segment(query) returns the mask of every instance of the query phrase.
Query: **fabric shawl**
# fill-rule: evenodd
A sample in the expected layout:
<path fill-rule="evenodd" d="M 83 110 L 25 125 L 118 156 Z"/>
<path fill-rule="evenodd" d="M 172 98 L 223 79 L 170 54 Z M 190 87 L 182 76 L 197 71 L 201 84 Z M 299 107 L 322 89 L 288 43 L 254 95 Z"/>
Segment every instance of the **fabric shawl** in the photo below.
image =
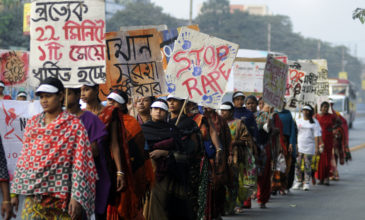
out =
<path fill-rule="evenodd" d="M 61 112 L 57 118 L 46 126 L 44 126 L 44 121 L 45 113 L 38 114 L 28 121 L 25 129 L 23 145 L 21 155 L 18 160 L 11 188 L 11 193 L 26 195 L 51 196 L 59 199 L 63 201 L 62 207 L 66 212 L 68 205 L 68 201 L 72 198 L 76 200 L 85 210 L 89 218 L 94 211 L 95 187 L 97 175 L 90 144 L 86 130 L 80 121 L 77 117 L 66 112 Z"/>

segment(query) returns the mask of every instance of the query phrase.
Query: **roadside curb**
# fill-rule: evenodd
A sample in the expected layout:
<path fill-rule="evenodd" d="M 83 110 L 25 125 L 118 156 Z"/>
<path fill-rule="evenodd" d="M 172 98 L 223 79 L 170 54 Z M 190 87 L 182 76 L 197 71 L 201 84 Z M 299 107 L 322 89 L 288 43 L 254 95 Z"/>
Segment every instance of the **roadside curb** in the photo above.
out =
<path fill-rule="evenodd" d="M 363 145 L 359 145 L 351 148 L 350 149 L 351 152 L 359 150 L 365 148 L 365 144 L 361 144 Z"/>

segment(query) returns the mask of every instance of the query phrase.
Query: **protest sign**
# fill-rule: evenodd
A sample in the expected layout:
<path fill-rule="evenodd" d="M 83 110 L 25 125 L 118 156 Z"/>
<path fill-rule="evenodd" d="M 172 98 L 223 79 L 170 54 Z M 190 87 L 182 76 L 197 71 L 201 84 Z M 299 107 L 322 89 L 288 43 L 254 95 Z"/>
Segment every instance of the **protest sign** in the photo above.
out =
<path fill-rule="evenodd" d="M 109 93 L 109 88 L 114 89 L 119 89 L 126 92 L 130 96 L 146 96 L 159 95 L 166 91 L 166 85 L 164 73 L 162 65 L 162 57 L 160 49 L 160 43 L 159 32 L 155 29 L 146 29 L 142 30 L 135 30 L 106 33 L 107 75 L 107 79 L 106 84 L 100 86 L 100 92 L 99 96 L 103 101 Z"/>
<path fill-rule="evenodd" d="M 32 85 L 36 86 L 46 78 L 51 77 L 55 77 L 61 80 L 66 87 L 77 87 L 81 84 L 98 84 L 105 83 L 105 0 L 99 0 L 88 1 L 84 0 L 66 0 L 64 1 L 34 0 L 31 6 L 31 39 L 30 52 L 32 58 L 30 62 L 31 72 L 30 77 L 30 81 Z"/>
<path fill-rule="evenodd" d="M 239 91 L 253 93 L 263 93 L 263 85 L 264 71 L 266 62 L 266 58 L 236 58 L 234 62 L 232 70 L 233 74 L 234 87 L 234 91 Z"/>
<path fill-rule="evenodd" d="M 180 31 L 178 38 L 175 43 L 173 52 L 166 71 L 167 75 L 166 77 L 168 92 L 182 98 L 186 98 L 199 104 L 199 105 L 216 108 L 220 101 L 225 91 L 226 85 L 231 72 L 231 68 L 239 46 L 233 43 L 184 27 Z"/>
<path fill-rule="evenodd" d="M 2 100 L 0 103 L 0 132 L 3 145 L 5 151 L 5 155 L 7 160 L 8 168 L 11 179 L 12 179 L 16 164 L 22 148 L 22 143 L 23 135 L 27 120 L 33 116 L 37 114 L 43 112 L 39 101 L 35 101 L 31 102 L 27 101 L 14 101 Z"/>
<path fill-rule="evenodd" d="M 317 103 L 319 106 L 322 102 L 327 101 L 328 101 L 329 92 L 329 88 L 328 73 L 327 60 L 323 59 L 314 59 L 310 60 L 298 60 L 302 62 L 307 62 L 312 63 L 317 65 L 317 71 L 318 77 L 316 89 Z"/>
<path fill-rule="evenodd" d="M 287 74 L 288 70 L 288 65 L 276 59 L 272 55 L 268 55 L 265 67 L 264 76 L 264 81 L 263 98 L 264 102 L 280 110 L 283 108 L 285 91 L 286 89 Z"/>
<path fill-rule="evenodd" d="M 178 37 L 181 27 L 179 28 L 166 30 L 160 31 L 161 42 L 160 46 L 163 56 L 163 67 L 165 71 L 167 67 L 167 66 L 174 49 L 174 44 Z M 200 31 L 198 25 L 190 25 L 185 27 L 198 31 Z"/>
<path fill-rule="evenodd" d="M 287 100 L 287 107 L 290 109 L 297 109 L 297 107 L 303 106 L 309 103 L 313 108 L 316 103 L 317 97 L 316 93 L 318 77 L 317 66 L 316 64 L 307 62 L 298 62 L 290 61 L 289 63 L 288 80 L 286 96 Z"/>
<path fill-rule="evenodd" d="M 29 52 L 15 51 L 1 50 L 0 53 L 0 80 L 3 81 L 6 86 L 21 85 L 27 84 L 26 83 L 27 78 L 28 80 L 29 64 Z"/>

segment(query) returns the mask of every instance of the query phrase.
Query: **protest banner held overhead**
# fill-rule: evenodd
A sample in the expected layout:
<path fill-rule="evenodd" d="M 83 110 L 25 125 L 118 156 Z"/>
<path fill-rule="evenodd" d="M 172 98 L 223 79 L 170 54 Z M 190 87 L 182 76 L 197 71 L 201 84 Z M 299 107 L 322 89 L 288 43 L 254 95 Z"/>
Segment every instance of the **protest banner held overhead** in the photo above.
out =
<path fill-rule="evenodd" d="M 317 65 L 317 71 L 318 77 L 316 89 L 317 103 L 319 106 L 322 102 L 327 101 L 328 101 L 329 93 L 329 88 L 328 73 L 327 60 L 323 59 L 313 59 L 311 60 L 298 60 L 301 62 L 306 62 L 313 63 Z"/>
<path fill-rule="evenodd" d="M 178 37 L 181 27 L 179 28 L 164 30 L 160 31 L 161 42 L 160 46 L 163 56 L 163 67 L 165 71 L 167 67 L 167 66 L 174 49 L 174 44 Z M 198 31 L 200 31 L 198 25 L 190 25 L 185 27 Z"/>
<path fill-rule="evenodd" d="M 162 57 L 160 49 L 160 43 L 159 32 L 155 29 L 145 29 L 143 30 L 133 30 L 107 33 L 106 37 L 107 55 L 107 79 L 106 84 L 100 86 L 101 91 L 99 95 L 100 99 L 105 99 L 109 92 L 109 88 L 114 89 L 119 89 L 126 92 L 130 97 L 159 95 L 166 91 L 166 86 L 164 73 L 162 65 Z"/>
<path fill-rule="evenodd" d="M 263 98 L 264 102 L 280 110 L 283 108 L 285 91 L 286 91 L 286 83 L 287 79 L 288 65 L 276 59 L 271 55 L 269 54 L 266 62 L 264 74 L 264 81 Z"/>
<path fill-rule="evenodd" d="M 23 136 L 27 120 L 33 116 L 42 112 L 42 108 L 39 101 L 14 101 L 2 100 L 0 103 L 0 131 L 1 137 L 5 152 L 5 156 L 7 160 L 9 173 L 12 180 L 13 173 L 15 169 L 18 158 L 21 152 Z"/>
<path fill-rule="evenodd" d="M 237 58 L 234 62 L 232 70 L 233 74 L 234 86 L 234 91 L 239 91 L 253 93 L 263 93 L 263 85 L 264 71 L 266 62 L 266 58 L 252 58 L 254 59 L 246 58 Z"/>
<path fill-rule="evenodd" d="M 307 62 L 291 61 L 289 63 L 288 80 L 286 96 L 287 100 L 287 107 L 290 109 L 295 109 L 306 104 L 310 104 L 313 107 L 316 103 L 317 99 L 316 90 L 317 90 L 318 72 L 317 73 L 318 68 L 316 64 Z"/>
<path fill-rule="evenodd" d="M 203 106 L 215 108 L 220 102 L 225 90 L 228 79 L 231 73 L 231 67 L 236 56 L 239 45 L 184 27 L 182 27 L 174 46 L 174 50 L 171 56 L 166 72 L 168 92 L 182 98 L 187 98 Z"/>
<path fill-rule="evenodd" d="M 85 1 L 87 0 L 65 1 L 34 0 L 31 6 L 31 40 L 30 51 L 31 55 L 30 68 L 31 68 L 30 79 L 32 85 L 36 86 L 47 77 L 55 77 L 61 80 L 66 87 L 75 87 L 81 84 L 98 84 L 105 83 L 105 1 L 101 0 Z"/>

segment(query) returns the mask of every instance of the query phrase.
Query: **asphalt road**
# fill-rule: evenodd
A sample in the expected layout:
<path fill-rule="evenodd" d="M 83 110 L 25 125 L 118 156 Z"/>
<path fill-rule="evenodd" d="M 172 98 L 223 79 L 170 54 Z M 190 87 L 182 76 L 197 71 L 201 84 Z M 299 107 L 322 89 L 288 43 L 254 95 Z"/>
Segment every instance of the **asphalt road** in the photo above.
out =
<path fill-rule="evenodd" d="M 264 219 L 277 220 L 342 220 L 361 220 L 365 219 L 365 164 L 365 148 L 352 152 L 353 161 L 346 165 L 339 167 L 340 181 L 332 181 L 330 186 L 311 186 L 311 190 L 307 192 L 296 190 L 291 190 L 287 196 L 272 196 L 270 201 L 267 205 L 268 209 L 259 209 L 255 200 L 252 204 L 252 208 L 239 215 L 224 217 L 224 220 L 236 220 L 240 219 L 251 220 L 260 220 Z M 350 147 L 354 147 L 365 143 L 365 116 L 359 116 L 355 121 L 353 129 L 350 130 Z"/>

